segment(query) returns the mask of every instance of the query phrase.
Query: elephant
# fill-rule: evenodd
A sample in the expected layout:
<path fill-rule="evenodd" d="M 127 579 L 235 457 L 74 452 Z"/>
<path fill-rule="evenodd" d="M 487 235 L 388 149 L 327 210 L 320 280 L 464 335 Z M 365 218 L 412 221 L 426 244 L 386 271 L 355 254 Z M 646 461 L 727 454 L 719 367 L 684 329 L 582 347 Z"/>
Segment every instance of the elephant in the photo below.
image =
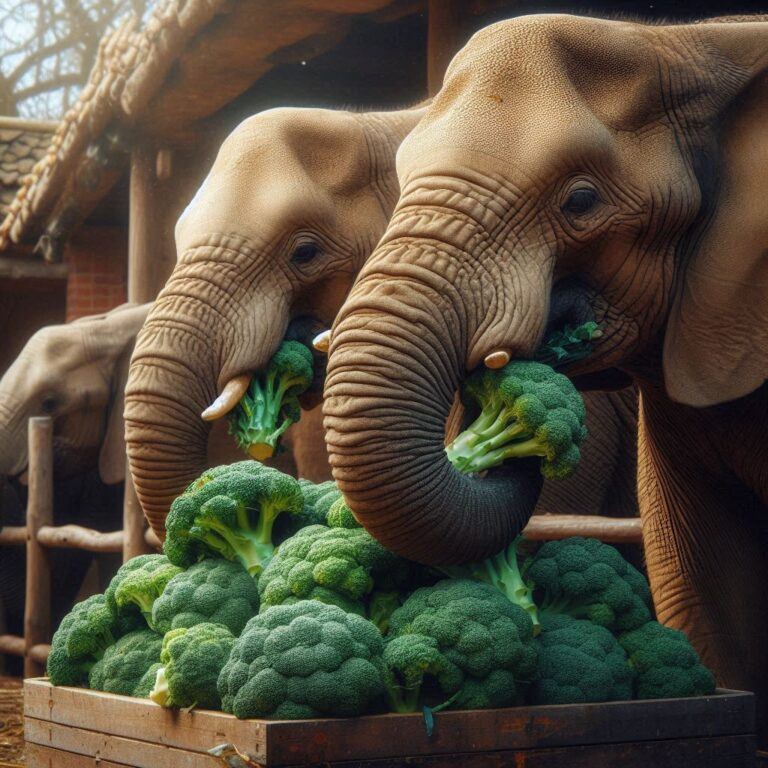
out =
<path fill-rule="evenodd" d="M 638 486 L 646 563 L 658 620 L 685 631 L 722 685 L 757 691 L 764 732 L 768 681 L 768 565 L 766 528 L 768 524 L 768 218 L 764 204 L 768 187 L 768 17 L 726 18 L 672 26 L 544 13 L 514 18 L 480 29 L 454 58 L 427 113 L 398 149 L 397 164 L 401 194 L 386 231 L 339 312 L 331 334 L 324 406 L 326 437 L 334 476 L 356 516 L 375 537 L 396 552 L 432 565 L 481 559 L 498 551 L 522 530 L 536 503 L 541 479 L 528 458 L 479 477 L 458 474 L 443 451 L 444 428 L 454 397 L 467 374 L 491 360 L 530 357 L 551 328 L 592 317 L 604 332 L 589 356 L 563 369 L 582 390 L 634 382 L 640 393 Z"/>
<path fill-rule="evenodd" d="M 204 413 L 221 417 L 238 401 L 242 388 L 231 397 L 232 382 L 265 364 L 285 336 L 311 338 L 315 331 L 330 326 L 356 275 L 385 229 L 399 192 L 394 163 L 397 146 L 425 112 L 422 106 L 410 110 L 361 114 L 314 109 L 276 109 L 257 114 L 240 124 L 223 144 L 206 180 L 179 220 L 176 229 L 178 263 L 139 334 L 126 388 L 126 435 L 134 483 L 148 519 L 159 536 L 164 536 L 164 519 L 172 499 L 207 467 L 203 450 L 209 425 L 199 415 L 220 392 L 219 398 Z M 590 443 L 583 472 L 563 487 L 549 486 L 542 495 L 542 510 L 635 516 L 635 478 L 636 394 L 629 390 L 591 398 L 589 420 L 601 436 Z M 319 407 L 305 412 L 297 426 L 293 448 L 298 474 L 314 481 L 330 478 Z M 314 406 L 321 381 L 303 405 Z M 319 360 L 320 380 L 324 372 L 324 358 Z"/>

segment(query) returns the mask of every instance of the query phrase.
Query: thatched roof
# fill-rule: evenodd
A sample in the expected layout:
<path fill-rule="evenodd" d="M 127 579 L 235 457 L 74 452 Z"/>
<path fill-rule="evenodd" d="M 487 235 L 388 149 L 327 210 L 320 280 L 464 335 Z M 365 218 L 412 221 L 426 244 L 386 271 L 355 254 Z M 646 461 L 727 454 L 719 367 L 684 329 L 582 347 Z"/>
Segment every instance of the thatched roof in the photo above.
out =
<path fill-rule="evenodd" d="M 0 251 L 15 243 L 37 243 L 36 251 L 52 261 L 60 257 L 60 242 L 83 220 L 123 172 L 135 136 L 173 143 L 194 132 L 195 123 L 214 113 L 244 91 L 276 64 L 311 58 L 334 46 L 346 33 L 353 16 L 366 15 L 385 22 L 423 8 L 422 0 L 261 0 L 162 0 L 145 25 L 130 17 L 103 39 L 88 83 L 73 108 L 69 110 L 56 129 L 44 154 L 37 160 L 12 202 L 0 227 Z"/>
<path fill-rule="evenodd" d="M 28 182 L 24 182 L 24 178 L 31 173 L 35 165 L 45 154 L 57 125 L 53 122 L 31 121 L 13 117 L 0 117 L 0 210 L 4 215 L 23 183 L 32 183 L 32 178 Z"/>

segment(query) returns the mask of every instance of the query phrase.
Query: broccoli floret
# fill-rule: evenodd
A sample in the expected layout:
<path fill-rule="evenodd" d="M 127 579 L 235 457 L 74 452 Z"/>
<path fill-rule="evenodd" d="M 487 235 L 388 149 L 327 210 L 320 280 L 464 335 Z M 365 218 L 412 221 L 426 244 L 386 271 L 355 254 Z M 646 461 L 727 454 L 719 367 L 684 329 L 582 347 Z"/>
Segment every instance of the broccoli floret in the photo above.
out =
<path fill-rule="evenodd" d="M 595 539 L 572 537 L 563 540 L 547 542 L 524 564 L 523 576 L 534 588 L 534 599 L 541 613 L 567 614 L 575 618 L 584 618 L 608 629 L 615 634 L 642 626 L 652 618 L 650 589 L 644 576 L 624 559 L 616 548 Z"/>
<path fill-rule="evenodd" d="M 363 614 L 365 609 L 363 601 L 380 578 L 388 587 L 392 578 L 402 571 L 405 579 L 404 561 L 386 549 L 363 529 L 329 528 L 319 524 L 302 529 L 281 544 L 259 579 L 259 589 L 262 612 L 270 607 L 310 599 L 337 605 L 348 612 Z"/>
<path fill-rule="evenodd" d="M 162 593 L 166 585 L 173 577 L 182 572 L 181 568 L 171 563 L 166 556 L 158 554 L 148 554 L 135 557 L 121 565 L 105 592 L 106 604 L 113 613 L 120 615 L 139 613 L 143 616 L 150 628 L 155 629 L 152 620 L 152 610 L 154 602 Z"/>
<path fill-rule="evenodd" d="M 536 678 L 537 650 L 533 640 L 533 625 L 528 614 L 489 585 L 472 581 L 450 579 L 417 590 L 390 617 L 385 679 L 391 702 L 398 711 L 410 711 L 420 704 L 466 708 L 481 708 L 505 706 L 521 702 L 525 685 Z"/>
<path fill-rule="evenodd" d="M 551 333 L 534 354 L 534 359 L 538 362 L 557 367 L 582 359 L 590 355 L 593 349 L 592 341 L 602 337 L 603 333 L 595 322 L 589 321 L 574 327 L 567 325 L 562 329 Z"/>
<path fill-rule="evenodd" d="M 277 545 L 296 533 L 301 528 L 316 524 L 327 525 L 327 516 L 330 508 L 335 501 L 341 497 L 341 492 L 334 481 L 330 480 L 317 484 L 304 479 L 299 479 L 304 501 L 302 511 L 297 515 L 286 515 L 279 517 L 275 525 L 273 539 Z"/>
<path fill-rule="evenodd" d="M 300 409 L 298 397 L 310 387 L 313 377 L 313 356 L 309 348 L 297 341 L 284 341 L 270 360 L 265 371 L 254 376 L 242 399 L 229 415 L 229 433 L 234 436 L 239 447 L 253 458 L 261 461 L 274 455 L 282 435 L 294 423 L 300 421 Z"/>
<path fill-rule="evenodd" d="M 280 719 L 298 719 L 322 716 L 354 716 L 366 713 L 383 692 L 381 669 L 382 638 L 377 628 L 362 617 L 347 613 L 337 606 L 309 600 L 293 604 L 271 607 L 250 621 L 233 647 L 229 660 L 221 672 L 218 685 L 224 711 L 241 718 L 262 717 Z"/>
<path fill-rule="evenodd" d="M 449 577 L 459 579 L 469 579 L 487 583 L 494 587 L 509 600 L 527 612 L 531 619 L 536 636 L 540 631 L 537 607 L 533 600 L 531 586 L 524 580 L 520 570 L 518 548 L 522 541 L 522 537 L 518 536 L 508 547 L 496 555 L 479 563 L 450 566 L 444 566 L 439 569 Z"/>
<path fill-rule="evenodd" d="M 184 628 L 207 622 L 220 624 L 228 628 L 237 637 L 249 619 L 258 612 L 259 599 L 256 581 L 243 568 L 240 564 L 221 559 L 205 559 L 179 574 L 169 581 L 162 595 L 155 601 L 152 611 L 152 623 L 156 630 L 164 634 L 173 629 Z"/>
<path fill-rule="evenodd" d="M 383 635 L 387 634 L 390 618 L 393 612 L 402 605 L 401 594 L 397 591 L 377 591 L 371 593 L 368 603 L 366 615 L 369 620 L 377 626 Z"/>
<path fill-rule="evenodd" d="M 143 625 L 143 619 L 138 614 L 125 617 L 118 617 L 109 609 L 105 596 L 99 593 L 77 604 L 62 620 L 52 639 L 51 651 L 47 663 L 47 672 L 52 685 L 86 685 L 90 670 L 107 649 L 115 643 L 119 637 Z"/>
<path fill-rule="evenodd" d="M 539 678 L 531 687 L 529 699 L 533 704 L 565 704 L 630 700 L 633 696 L 633 672 L 628 662 L 626 653 L 613 635 L 606 629 L 586 620 L 575 619 L 566 615 L 545 615 L 542 620 L 542 631 L 537 641 L 539 652 Z"/>
<path fill-rule="evenodd" d="M 619 642 L 629 656 L 629 663 L 636 673 L 635 698 L 642 699 L 688 697 L 713 694 L 715 690 L 715 680 L 713 675 L 701 662 L 697 653 L 684 633 L 661 624 L 656 621 L 650 621 L 642 626 L 619 636 Z"/>
<path fill-rule="evenodd" d="M 350 529 L 362 527 L 345 501 L 341 496 L 331 506 L 327 514 L 327 526 L 334 528 L 348 528 Z"/>
<path fill-rule="evenodd" d="M 254 461 L 244 461 L 208 470 L 172 503 L 166 522 L 167 536 L 163 550 L 170 561 L 183 568 L 208 557 L 219 557 L 238 562 L 252 575 L 260 573 L 273 553 L 272 528 L 280 513 L 297 514 L 302 510 L 303 498 L 299 484 L 294 478 Z"/>
<path fill-rule="evenodd" d="M 580 458 L 579 446 L 586 436 L 585 420 L 586 412 L 582 398 L 568 378 L 541 363 L 517 360 L 496 371 L 484 368 L 470 375 L 463 388 L 462 398 L 470 413 L 480 411 L 474 422 L 456 437 L 446 449 L 447 456 L 455 468 L 464 473 L 478 472 L 499 466 L 507 459 L 537 456 L 542 458 L 541 471 L 544 478 L 565 478 L 573 472 Z"/>
<path fill-rule="evenodd" d="M 103 656 L 92 668 L 89 675 L 89 688 L 121 695 L 147 697 L 147 678 L 151 675 L 150 668 L 159 665 L 163 637 L 150 629 L 144 628 L 130 633 L 118 639 L 115 644 L 107 648 Z"/>
<path fill-rule="evenodd" d="M 174 629 L 167 633 L 163 639 L 160 657 L 161 666 L 157 671 L 154 687 L 148 697 L 163 707 L 197 707 L 218 709 L 221 704 L 217 686 L 218 676 L 228 659 L 235 640 L 234 635 L 223 625 L 207 622 L 197 624 L 191 627 Z"/>

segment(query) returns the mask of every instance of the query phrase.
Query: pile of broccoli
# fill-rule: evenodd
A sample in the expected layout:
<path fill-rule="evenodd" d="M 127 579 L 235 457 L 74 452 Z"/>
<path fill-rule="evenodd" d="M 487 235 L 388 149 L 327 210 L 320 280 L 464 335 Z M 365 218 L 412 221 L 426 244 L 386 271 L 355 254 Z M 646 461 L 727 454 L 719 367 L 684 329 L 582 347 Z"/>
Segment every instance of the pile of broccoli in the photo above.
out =
<path fill-rule="evenodd" d="M 229 431 L 240 448 L 252 458 L 261 461 L 274 455 L 278 449 L 280 438 L 290 426 L 300 420 L 300 409 L 298 397 L 311 386 L 314 372 L 312 351 L 299 341 L 284 341 L 262 372 L 253 377 L 242 399 L 229 415 Z"/>
<path fill-rule="evenodd" d="M 53 685 L 83 685 L 117 694 L 148 698 L 165 708 L 219 708 L 238 717 L 299 718 L 513 706 L 524 703 L 559 704 L 712 694 L 715 682 L 684 635 L 654 621 L 647 580 L 612 547 L 592 539 L 573 538 L 537 545 L 519 538 L 501 552 L 483 562 L 434 570 L 389 552 L 361 526 L 333 483 L 299 482 L 253 460 L 208 470 L 172 504 L 164 553 L 137 557 L 122 565 L 105 592 L 75 605 L 54 634 L 47 670 Z"/>

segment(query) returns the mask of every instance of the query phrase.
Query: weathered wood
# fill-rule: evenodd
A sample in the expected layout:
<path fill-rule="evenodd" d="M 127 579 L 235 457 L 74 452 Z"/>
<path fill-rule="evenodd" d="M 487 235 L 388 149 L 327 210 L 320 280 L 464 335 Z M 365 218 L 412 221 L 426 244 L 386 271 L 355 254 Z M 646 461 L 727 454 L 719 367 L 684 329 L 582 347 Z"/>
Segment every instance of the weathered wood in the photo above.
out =
<path fill-rule="evenodd" d="M 123 509 L 123 521 L 122 542 L 123 562 L 142 554 L 149 553 L 153 551 L 146 541 L 145 536 L 145 530 L 146 524 L 142 508 L 136 493 L 129 467 L 127 465 L 125 475 Z"/>
<path fill-rule="evenodd" d="M 148 527 L 145 531 L 145 541 L 152 551 L 161 551 L 163 548 L 163 542 L 159 538 L 152 528 Z"/>
<path fill-rule="evenodd" d="M 28 466 L 29 484 L 28 500 L 26 517 L 27 525 L 26 564 L 26 592 L 24 621 L 25 655 L 24 673 L 27 678 L 43 673 L 43 666 L 29 655 L 29 650 L 36 645 L 49 642 L 51 637 L 51 570 L 48 550 L 37 540 L 40 527 L 53 525 L 53 451 L 52 447 L 53 423 L 51 417 L 34 417 L 29 420 L 28 447 L 29 462 Z"/>
<path fill-rule="evenodd" d="M 524 707 L 494 710 L 443 712 L 436 716 L 433 737 L 427 737 L 421 715 L 381 715 L 356 718 L 295 721 L 241 721 L 222 713 L 199 711 L 173 713 L 160 709 L 151 702 L 80 689 L 53 688 L 44 680 L 25 681 L 25 715 L 30 718 L 194 752 L 204 752 L 219 743 L 231 742 L 269 766 L 351 761 L 360 766 L 367 760 L 395 760 L 406 754 L 413 760 L 420 756 L 461 754 L 470 745 L 475 752 L 495 753 L 514 751 L 573 748 L 586 745 L 688 740 L 752 735 L 754 729 L 753 694 L 721 691 L 716 696 L 677 700 L 619 702 L 573 706 Z"/>
<path fill-rule="evenodd" d="M 4 634 L 0 636 L 0 654 L 5 654 L 17 656 L 23 656 L 25 652 L 25 645 L 24 638 L 16 635 Z"/>
<path fill-rule="evenodd" d="M 132 767 L 101 759 L 100 757 L 90 757 L 62 751 L 58 749 L 32 743 L 28 743 L 25 749 L 26 765 L 36 768 L 130 768 Z"/>
<path fill-rule="evenodd" d="M 0 259 L 0 278 L 21 279 L 44 279 L 65 280 L 68 275 L 68 268 L 66 264 L 55 264 L 47 263 L 33 256 L 25 258 L 2 255 Z"/>
<path fill-rule="evenodd" d="M 429 0 L 428 7 L 427 62 L 427 77 L 429 96 L 434 95 L 440 90 L 447 67 L 453 57 L 463 45 L 465 41 L 468 12 L 466 0 Z"/>
<path fill-rule="evenodd" d="M 45 667 L 51 649 L 51 645 L 47 643 L 42 643 L 33 646 L 27 651 L 27 655 L 35 662 L 44 667 Z"/>
<path fill-rule="evenodd" d="M 530 519 L 523 532 L 524 537 L 533 540 L 543 541 L 561 539 L 573 536 L 593 537 L 608 543 L 642 543 L 642 522 L 640 518 L 613 518 L 591 515 L 538 514 Z"/>
<path fill-rule="evenodd" d="M 65 525 L 63 526 L 42 526 L 38 532 L 38 541 L 44 546 L 50 548 L 72 548 L 102 553 L 123 551 L 123 531 L 102 532 L 76 525 Z"/>
<path fill-rule="evenodd" d="M 17 545 L 22 545 L 26 544 L 27 535 L 26 526 L 5 526 L 0 532 L 0 546 Z"/>

